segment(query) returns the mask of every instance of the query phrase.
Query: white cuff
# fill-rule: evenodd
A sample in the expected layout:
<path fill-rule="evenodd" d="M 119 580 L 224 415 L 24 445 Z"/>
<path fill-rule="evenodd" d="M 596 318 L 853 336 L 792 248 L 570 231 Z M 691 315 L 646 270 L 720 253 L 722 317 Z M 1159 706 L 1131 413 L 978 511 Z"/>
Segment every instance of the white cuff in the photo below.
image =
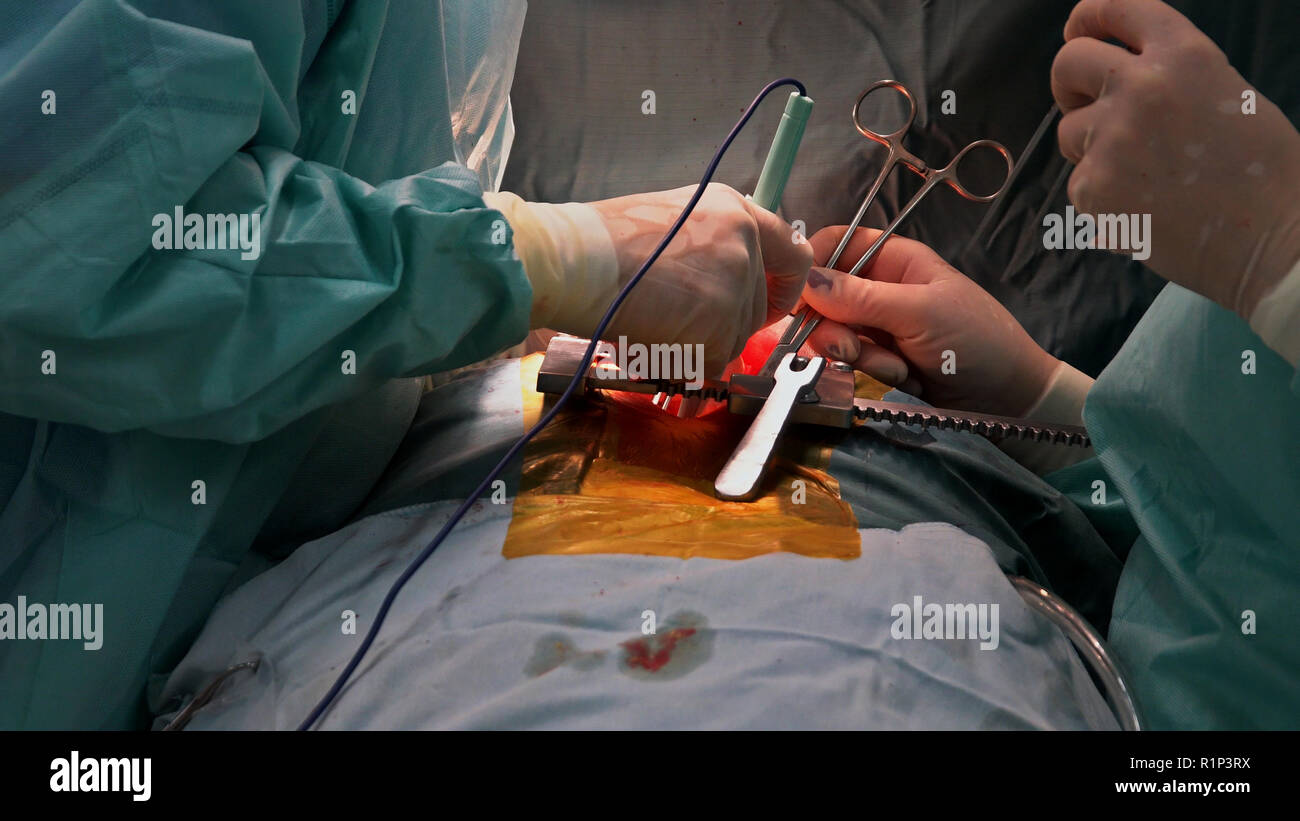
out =
<path fill-rule="evenodd" d="M 1065 362 L 1060 362 L 1036 403 L 1025 413 L 1025 417 L 1056 424 L 1083 425 L 1082 413 L 1086 397 L 1094 382 L 1092 378 Z"/>
<path fill-rule="evenodd" d="M 1062 425 L 1083 425 L 1082 412 L 1087 395 L 1095 380 L 1062 361 L 1053 373 L 1038 400 L 1024 415 L 1027 419 Z M 998 443 L 1000 448 L 1022 465 L 1039 475 L 1044 475 L 1091 457 L 1094 449 L 1011 439 Z"/>
<path fill-rule="evenodd" d="M 530 203 L 511 193 L 485 193 L 485 203 L 505 216 L 514 233 L 514 245 L 534 292 L 530 327 L 549 328 L 589 337 L 617 290 L 619 271 L 615 247 L 602 218 L 590 205 L 573 202 L 564 204 Z"/>
<path fill-rule="evenodd" d="M 1258 302 L 1249 320 L 1250 327 L 1259 335 L 1268 346 L 1281 355 L 1294 367 L 1300 367 L 1300 260 L 1296 265 L 1267 293 Z"/>

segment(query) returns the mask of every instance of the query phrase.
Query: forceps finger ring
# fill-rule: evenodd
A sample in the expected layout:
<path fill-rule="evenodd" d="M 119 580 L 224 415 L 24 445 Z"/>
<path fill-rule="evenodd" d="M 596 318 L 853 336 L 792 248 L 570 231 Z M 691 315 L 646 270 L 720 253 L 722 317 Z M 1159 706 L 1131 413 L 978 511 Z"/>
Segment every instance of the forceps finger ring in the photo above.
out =
<path fill-rule="evenodd" d="M 967 200 L 984 203 L 995 201 L 1004 194 L 1010 183 L 1014 167 L 1012 155 L 1001 143 L 987 139 L 976 140 L 964 146 L 945 167 L 934 169 L 903 146 L 902 141 L 913 124 L 917 111 L 915 98 L 907 88 L 896 80 L 882 80 L 873 84 L 861 94 L 853 106 L 852 121 L 859 133 L 888 149 L 886 160 L 853 219 L 824 267 L 834 268 L 848 246 L 883 184 L 896 166 L 901 164 L 922 178 L 921 187 L 875 239 L 867 250 L 847 272 L 853 276 L 859 276 L 899 226 L 935 186 L 945 184 Z M 889 88 L 903 95 L 909 106 L 908 116 L 902 126 L 889 133 L 878 132 L 861 122 L 861 106 L 870 94 L 882 88 Z M 987 194 L 978 194 L 970 190 L 960 179 L 961 162 L 978 149 L 991 149 L 1001 156 L 1006 166 L 1006 173 L 996 190 Z M 806 307 L 791 322 L 760 373 L 770 376 L 784 355 L 799 349 L 822 319 L 810 307 Z"/>

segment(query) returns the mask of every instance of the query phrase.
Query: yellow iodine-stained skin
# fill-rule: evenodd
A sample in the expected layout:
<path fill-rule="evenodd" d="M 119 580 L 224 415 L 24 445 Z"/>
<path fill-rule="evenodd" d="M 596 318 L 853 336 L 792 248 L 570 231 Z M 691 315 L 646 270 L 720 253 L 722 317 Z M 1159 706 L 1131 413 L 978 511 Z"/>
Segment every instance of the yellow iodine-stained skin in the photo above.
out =
<path fill-rule="evenodd" d="M 849 505 L 840 499 L 838 484 L 825 470 L 830 449 L 787 436 L 770 471 L 761 498 L 745 503 L 719 501 L 713 494 L 713 481 L 750 420 L 729 415 L 721 406 L 697 418 L 680 419 L 653 406 L 648 395 L 605 393 L 595 400 L 574 402 L 524 450 L 521 486 L 503 551 L 505 556 L 622 553 L 666 556 L 741 559 L 781 551 L 822 558 L 853 559 L 861 553 L 857 524 Z M 540 354 L 520 360 L 525 426 L 539 419 L 545 399 L 534 390 Z"/>

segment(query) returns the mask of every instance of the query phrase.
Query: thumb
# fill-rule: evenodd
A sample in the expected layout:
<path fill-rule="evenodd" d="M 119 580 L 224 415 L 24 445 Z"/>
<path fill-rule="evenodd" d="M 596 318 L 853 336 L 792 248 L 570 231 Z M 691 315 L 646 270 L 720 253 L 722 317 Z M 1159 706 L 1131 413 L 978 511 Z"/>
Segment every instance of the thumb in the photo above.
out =
<path fill-rule="evenodd" d="M 767 297 L 767 310 L 766 323 L 771 323 L 788 314 L 798 300 L 814 258 L 811 244 L 780 217 L 747 199 L 744 203 L 757 224 L 759 249 L 766 275 Z"/>
<path fill-rule="evenodd" d="M 826 318 L 849 326 L 878 328 L 896 337 L 909 336 L 920 318 L 921 297 L 915 285 L 880 281 L 856 277 L 833 269 L 814 267 L 809 273 L 803 298 L 813 309 Z"/>

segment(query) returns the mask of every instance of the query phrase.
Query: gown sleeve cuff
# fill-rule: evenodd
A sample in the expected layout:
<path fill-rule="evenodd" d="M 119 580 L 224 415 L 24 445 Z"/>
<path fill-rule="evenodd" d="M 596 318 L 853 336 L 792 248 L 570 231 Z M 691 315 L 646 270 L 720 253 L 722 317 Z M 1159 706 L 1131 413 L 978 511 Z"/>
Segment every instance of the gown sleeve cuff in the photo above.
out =
<path fill-rule="evenodd" d="M 586 336 L 590 335 L 618 287 L 618 261 L 613 241 L 598 212 L 589 205 L 582 203 L 551 204 L 526 202 L 513 193 L 486 193 L 483 198 L 489 207 L 501 211 L 513 230 L 515 248 L 534 291 L 530 325 L 532 329 L 545 328 Z"/>
<path fill-rule="evenodd" d="M 1260 300 L 1251 315 L 1249 322 L 1250 326 L 1268 346 L 1285 358 L 1294 367 L 1300 366 L 1300 259 L 1276 286 Z"/>
<path fill-rule="evenodd" d="M 1024 416 L 1047 423 L 1066 425 L 1083 425 L 1082 412 L 1087 395 L 1093 384 L 1093 379 L 1065 362 L 1060 362 L 1040 397 Z M 999 448 L 1025 467 L 1041 476 L 1093 456 L 1093 449 L 1012 439 L 999 442 Z"/>

